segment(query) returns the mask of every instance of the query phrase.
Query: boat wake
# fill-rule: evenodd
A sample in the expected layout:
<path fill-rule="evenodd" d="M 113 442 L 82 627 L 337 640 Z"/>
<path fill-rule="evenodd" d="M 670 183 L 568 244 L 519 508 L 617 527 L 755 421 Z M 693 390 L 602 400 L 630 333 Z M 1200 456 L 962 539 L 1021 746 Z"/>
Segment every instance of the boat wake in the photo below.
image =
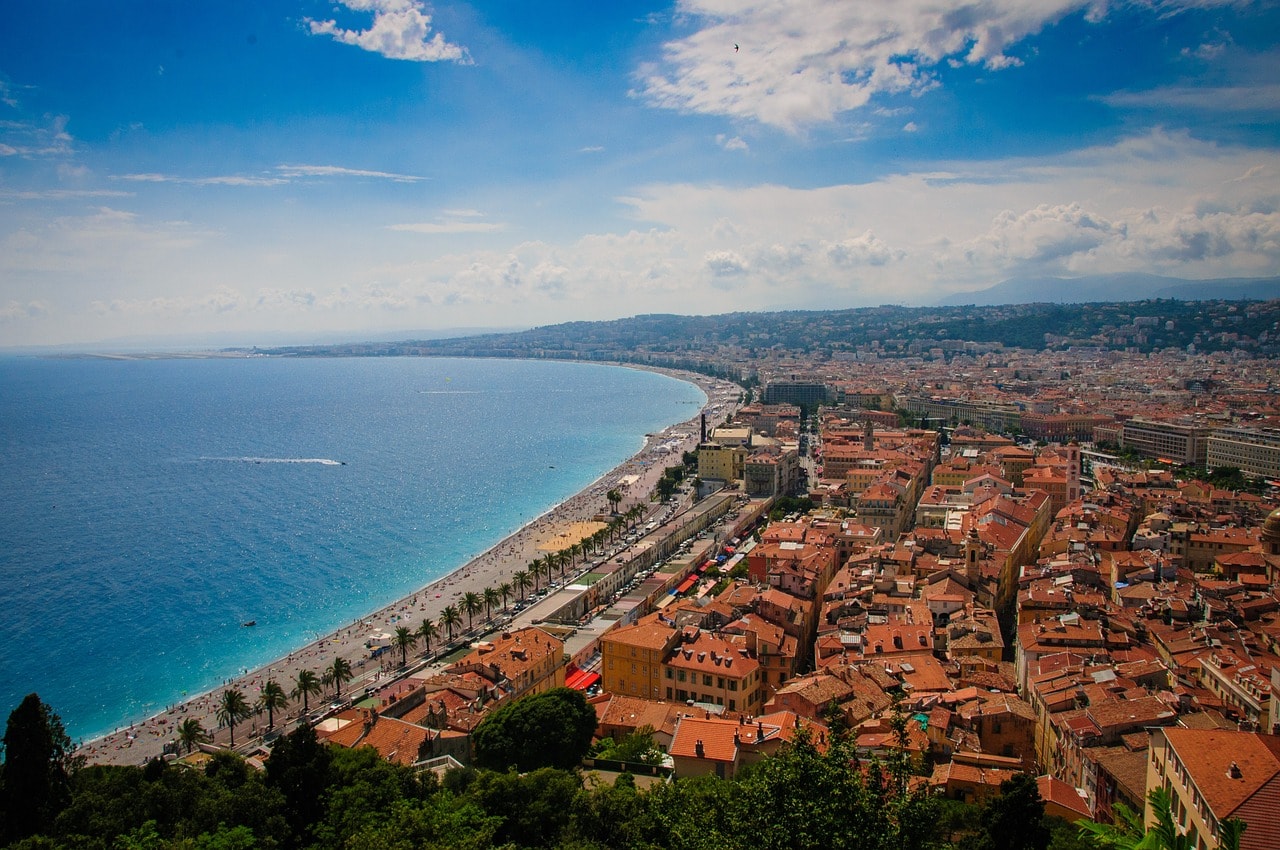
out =
<path fill-rule="evenodd" d="M 316 464 L 332 466 L 346 465 L 344 461 L 325 458 L 288 458 L 266 457 L 200 457 L 201 461 L 208 461 L 232 462 L 261 464 L 272 463 L 297 464 Z"/>

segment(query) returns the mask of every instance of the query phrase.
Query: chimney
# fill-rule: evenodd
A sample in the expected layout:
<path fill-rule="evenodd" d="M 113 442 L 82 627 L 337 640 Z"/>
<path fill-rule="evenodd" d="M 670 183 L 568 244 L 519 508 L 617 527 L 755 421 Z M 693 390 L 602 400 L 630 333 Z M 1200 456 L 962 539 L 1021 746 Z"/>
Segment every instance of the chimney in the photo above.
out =
<path fill-rule="evenodd" d="M 1227 771 L 1227 776 L 1232 779 L 1242 779 L 1242 772 L 1236 761 L 1232 761 Z"/>
<path fill-rule="evenodd" d="M 702 758 L 705 757 L 705 751 L 703 741 L 700 739 L 696 741 L 695 748 L 695 753 L 698 758 Z"/>

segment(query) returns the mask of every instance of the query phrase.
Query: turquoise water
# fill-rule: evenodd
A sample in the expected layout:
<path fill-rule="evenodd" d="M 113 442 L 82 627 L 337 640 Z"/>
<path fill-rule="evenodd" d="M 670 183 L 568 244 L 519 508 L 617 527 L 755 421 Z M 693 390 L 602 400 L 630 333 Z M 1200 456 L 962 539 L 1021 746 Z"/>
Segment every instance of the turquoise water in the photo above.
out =
<path fill-rule="evenodd" d="M 0 359 L 0 664 L 0 713 L 34 690 L 59 713 L 73 738 L 92 738 L 272 660 L 451 571 L 640 450 L 644 434 L 693 417 L 706 397 L 696 386 L 659 375 L 615 367 L 551 362 L 398 358 L 132 360 Z"/>

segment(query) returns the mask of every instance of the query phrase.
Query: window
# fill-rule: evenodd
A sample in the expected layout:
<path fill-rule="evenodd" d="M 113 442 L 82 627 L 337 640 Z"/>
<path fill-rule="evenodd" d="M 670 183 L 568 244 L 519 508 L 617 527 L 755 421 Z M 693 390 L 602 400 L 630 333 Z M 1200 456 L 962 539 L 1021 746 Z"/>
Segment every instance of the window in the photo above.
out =
<path fill-rule="evenodd" d="M 704 686 L 711 686 L 713 681 L 713 677 L 709 674 L 703 674 L 703 682 Z"/>
<path fill-rule="evenodd" d="M 673 672 L 671 668 L 667 667 L 665 670 L 665 675 L 667 679 L 673 679 Z"/>
<path fill-rule="evenodd" d="M 728 689 L 731 691 L 738 691 L 738 684 L 736 680 L 729 680 L 728 685 Z"/>

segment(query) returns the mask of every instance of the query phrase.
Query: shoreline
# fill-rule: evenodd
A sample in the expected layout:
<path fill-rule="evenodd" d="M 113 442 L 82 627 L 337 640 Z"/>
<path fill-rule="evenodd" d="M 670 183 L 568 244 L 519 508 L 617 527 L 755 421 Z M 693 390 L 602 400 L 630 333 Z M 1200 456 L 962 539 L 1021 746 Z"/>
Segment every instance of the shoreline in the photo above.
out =
<path fill-rule="evenodd" d="M 290 694 L 299 671 L 310 669 L 318 677 L 339 656 L 350 662 L 353 679 L 342 687 L 344 696 L 393 679 L 398 653 L 394 648 L 384 651 L 382 659 L 372 658 L 364 642 L 374 632 L 392 632 L 401 624 L 415 630 L 426 617 L 439 626 L 440 612 L 448 605 L 456 605 L 463 617 L 462 635 L 467 632 L 466 614 L 459 604 L 464 594 L 511 582 L 511 576 L 556 547 L 547 545 L 583 528 L 610 507 L 604 493 L 626 482 L 620 511 L 648 498 L 668 464 L 654 462 L 680 456 L 698 445 L 701 415 L 708 414 L 708 425 L 718 424 L 725 412 L 710 413 L 718 401 L 713 389 L 721 380 L 698 374 L 660 368 L 645 369 L 634 364 L 609 364 L 656 372 L 697 385 L 707 396 L 707 401 L 693 416 L 646 437 L 640 450 L 575 493 L 536 517 L 446 575 L 279 658 L 139 721 L 83 743 L 76 752 L 92 764 L 140 764 L 163 754 L 164 746 L 177 738 L 177 725 L 194 716 L 217 744 L 226 744 L 230 734 L 216 720 L 217 701 L 225 690 L 238 687 L 251 707 L 256 703 L 261 686 L 272 679 Z M 266 715 L 256 715 L 236 725 L 237 743 L 246 742 L 266 729 Z M 276 712 L 276 729 L 285 729 L 299 714 L 301 707 L 291 695 L 287 707 Z M 308 709 L 326 706 L 333 698 L 328 692 L 309 698 Z M 411 651 L 411 660 L 424 654 L 420 644 Z M 446 641 L 445 631 L 441 625 L 441 646 Z M 678 439 L 679 448 L 664 448 Z M 507 602 L 519 598 L 516 591 Z"/>

